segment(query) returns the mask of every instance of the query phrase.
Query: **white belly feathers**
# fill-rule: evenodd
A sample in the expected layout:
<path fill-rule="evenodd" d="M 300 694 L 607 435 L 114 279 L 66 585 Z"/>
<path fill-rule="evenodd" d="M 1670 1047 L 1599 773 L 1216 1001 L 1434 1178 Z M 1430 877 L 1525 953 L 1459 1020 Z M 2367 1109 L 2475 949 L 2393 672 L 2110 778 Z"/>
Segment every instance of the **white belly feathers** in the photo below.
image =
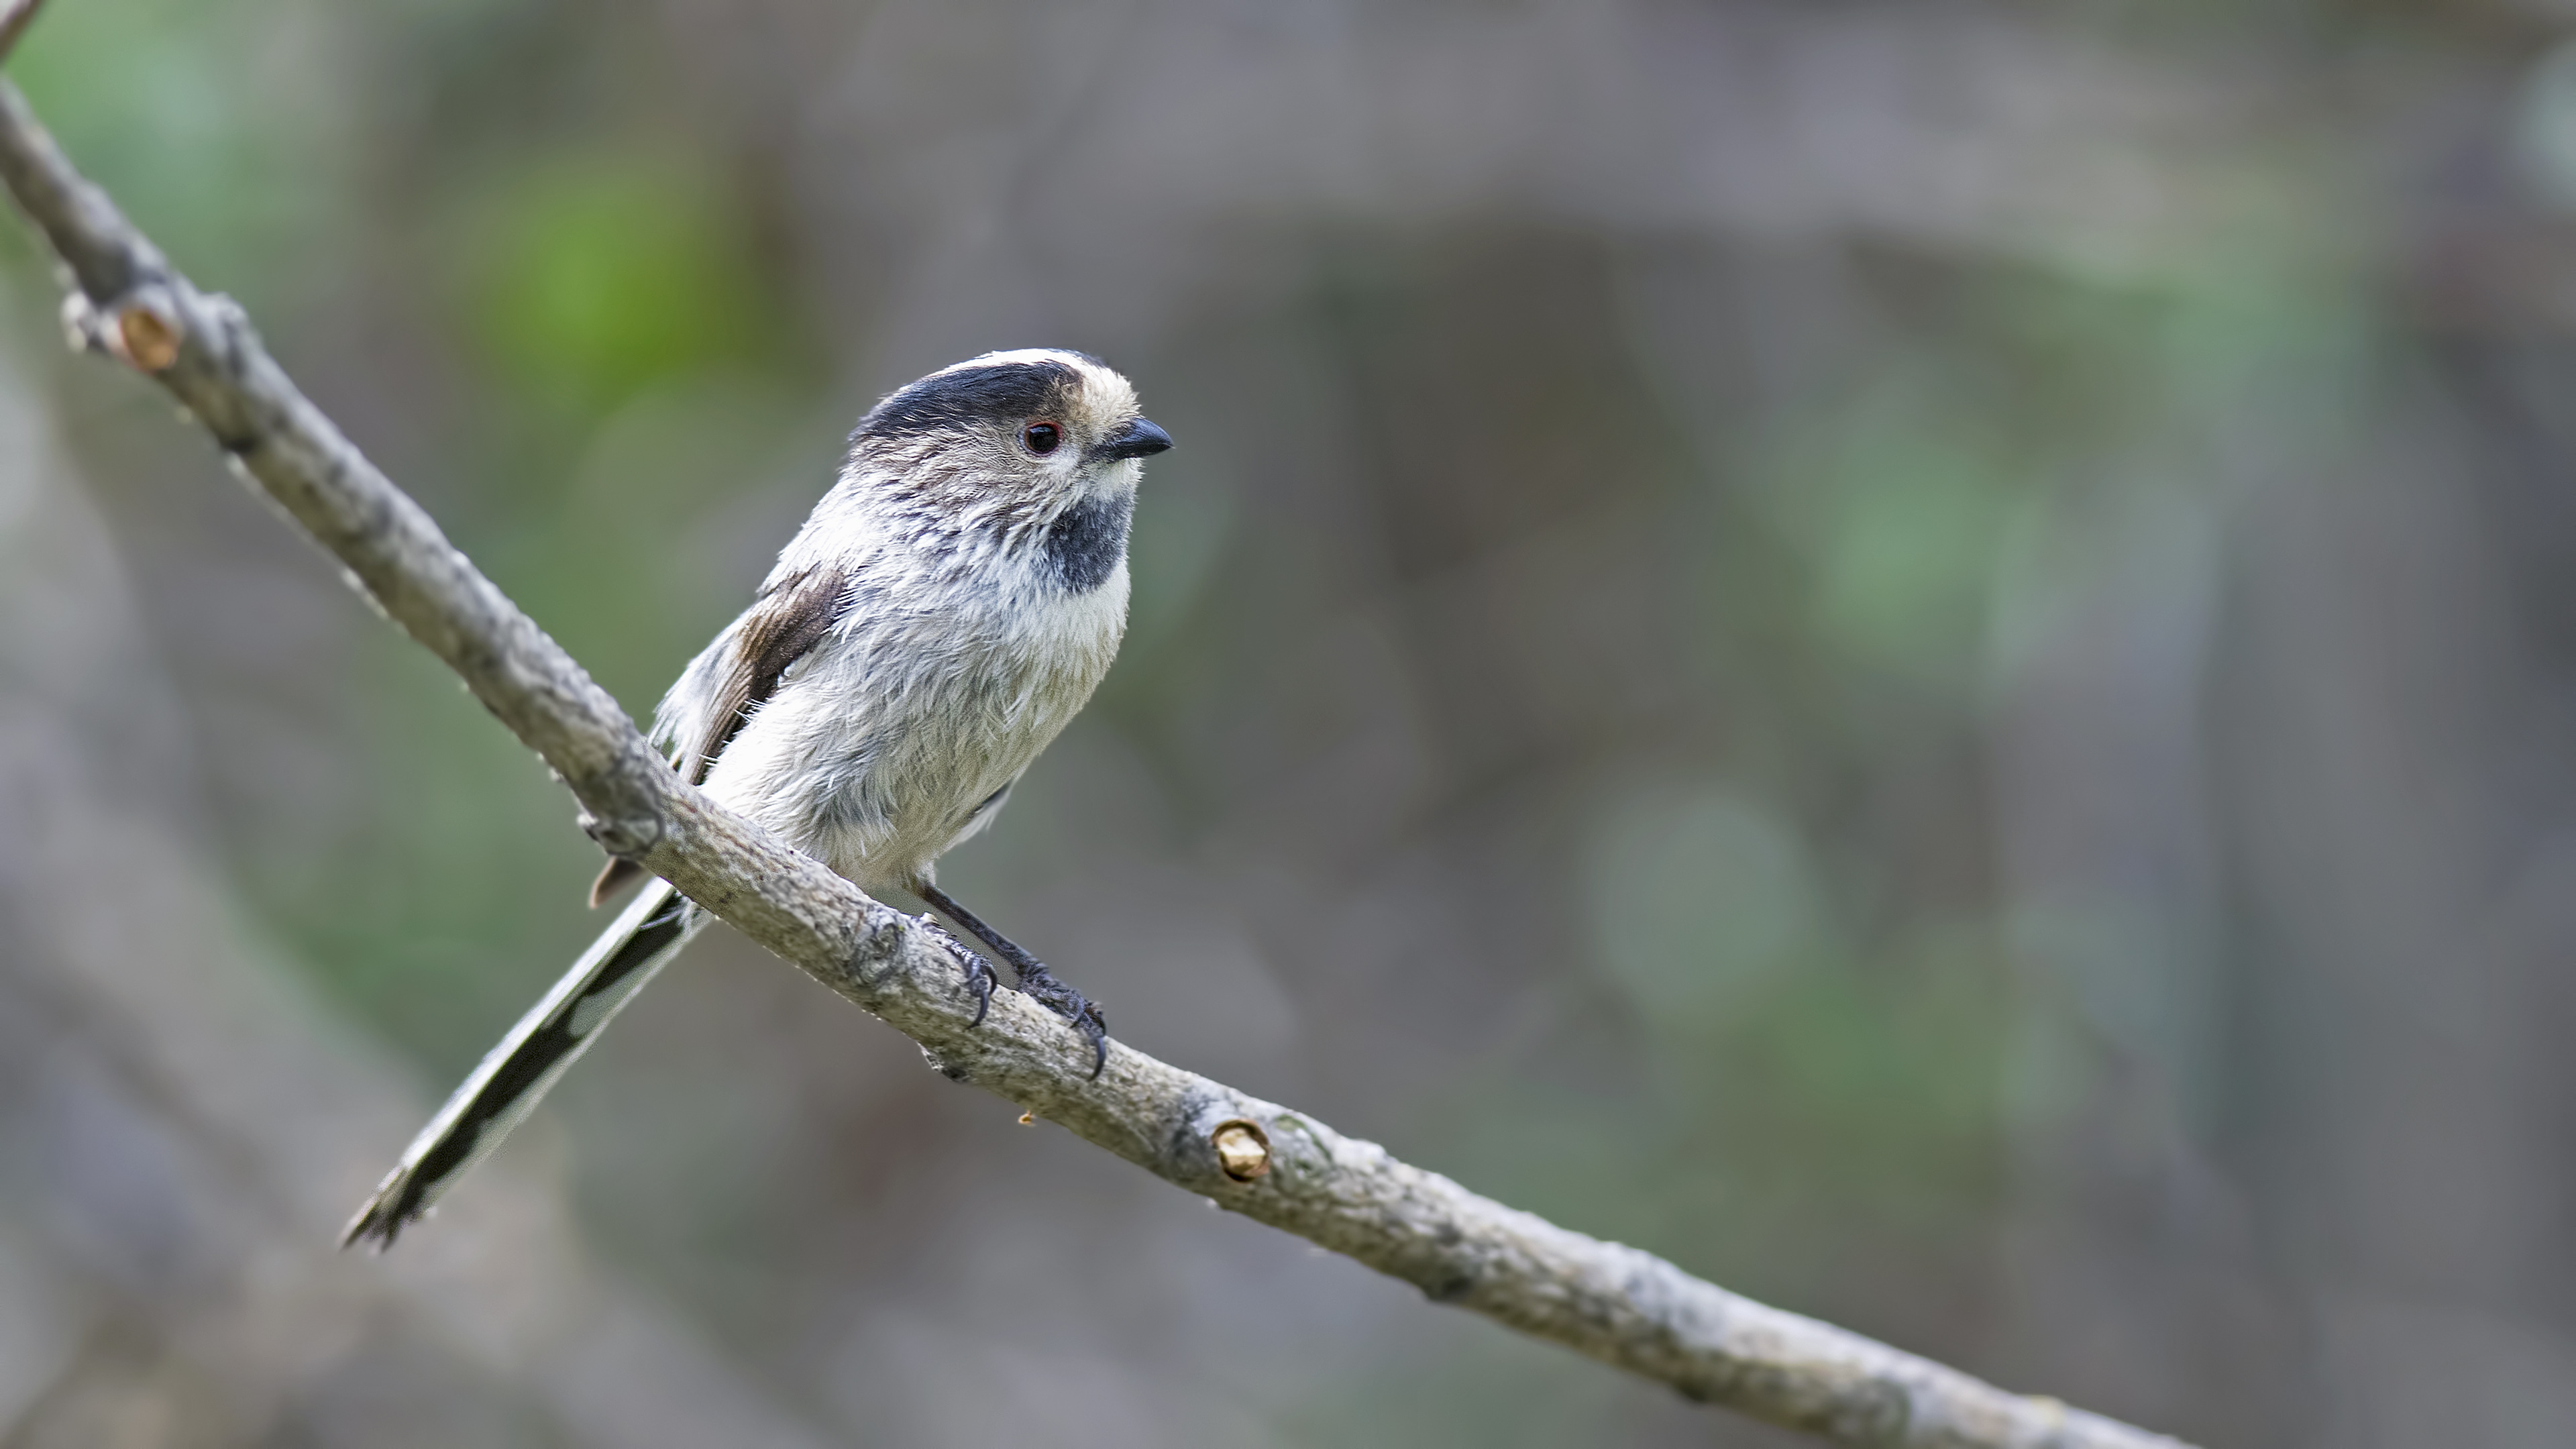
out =
<path fill-rule="evenodd" d="M 1010 784 L 1083 706 L 1114 658 L 1125 622 L 1130 582 L 1123 558 L 1095 588 L 1070 593 L 1017 561 L 988 555 L 973 573 L 932 591 L 904 590 L 914 609 L 891 609 L 862 582 L 848 616 L 788 672 L 775 698 L 755 710 L 716 761 L 706 783 L 710 792 L 872 892 L 910 886 L 965 830 L 979 807 Z"/>

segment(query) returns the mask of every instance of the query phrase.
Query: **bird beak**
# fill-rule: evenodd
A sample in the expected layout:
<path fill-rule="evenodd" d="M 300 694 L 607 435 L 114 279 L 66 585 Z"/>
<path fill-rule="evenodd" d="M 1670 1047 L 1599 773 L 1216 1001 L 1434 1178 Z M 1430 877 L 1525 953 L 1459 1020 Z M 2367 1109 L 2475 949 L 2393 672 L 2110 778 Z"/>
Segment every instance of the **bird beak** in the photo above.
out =
<path fill-rule="evenodd" d="M 1167 432 L 1153 422 L 1140 417 L 1131 421 L 1094 448 L 1091 456 L 1100 459 L 1139 459 L 1166 451 L 1173 446 L 1173 441 Z"/>

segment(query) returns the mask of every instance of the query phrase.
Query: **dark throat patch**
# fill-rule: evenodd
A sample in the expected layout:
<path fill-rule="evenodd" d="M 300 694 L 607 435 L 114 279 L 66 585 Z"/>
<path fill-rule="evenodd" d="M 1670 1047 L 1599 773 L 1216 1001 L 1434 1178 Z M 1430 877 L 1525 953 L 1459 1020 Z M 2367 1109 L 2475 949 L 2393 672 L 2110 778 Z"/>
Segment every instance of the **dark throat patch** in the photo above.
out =
<path fill-rule="evenodd" d="M 1070 592 L 1085 593 L 1104 584 L 1124 558 L 1132 517 L 1134 494 L 1123 491 L 1108 497 L 1086 496 L 1051 523 L 1041 548 L 1058 583 Z"/>

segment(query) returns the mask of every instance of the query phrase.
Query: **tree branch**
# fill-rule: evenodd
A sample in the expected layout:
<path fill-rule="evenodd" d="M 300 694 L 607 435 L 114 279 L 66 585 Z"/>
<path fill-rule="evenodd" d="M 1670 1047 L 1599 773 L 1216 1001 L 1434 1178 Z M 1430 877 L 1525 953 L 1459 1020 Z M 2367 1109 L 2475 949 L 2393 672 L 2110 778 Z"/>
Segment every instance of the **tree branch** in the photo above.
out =
<path fill-rule="evenodd" d="M 113 354 L 172 391 L 219 442 L 233 466 L 338 560 L 362 595 L 454 669 L 495 716 L 549 763 L 582 805 L 582 826 L 609 852 L 645 867 L 819 981 L 916 1040 L 935 1065 L 1225 1208 L 1336 1250 L 1448 1303 L 1754 1417 L 1856 1445 L 1951 1449 L 2140 1449 L 2178 1443 L 2044 1398 L 2015 1396 L 1941 1365 L 1727 1292 L 1637 1249 L 1592 1239 L 1478 1196 L 1311 1119 L 1113 1043 L 1097 1080 L 1084 1038 L 1018 993 L 1000 992 L 980 1028 L 958 963 L 916 924 L 678 780 L 609 695 L 446 540 L 429 516 L 382 475 L 285 376 L 233 301 L 197 291 L 60 153 L 14 88 L 0 81 L 0 180 L 57 250 L 74 283 L 63 312 L 74 345 Z M 0 28 L 33 8 L 21 0 Z"/>
<path fill-rule="evenodd" d="M 35 18 L 44 0 L 9 0 L 5 11 L 0 11 L 0 59 L 5 59 L 13 50 Z"/>

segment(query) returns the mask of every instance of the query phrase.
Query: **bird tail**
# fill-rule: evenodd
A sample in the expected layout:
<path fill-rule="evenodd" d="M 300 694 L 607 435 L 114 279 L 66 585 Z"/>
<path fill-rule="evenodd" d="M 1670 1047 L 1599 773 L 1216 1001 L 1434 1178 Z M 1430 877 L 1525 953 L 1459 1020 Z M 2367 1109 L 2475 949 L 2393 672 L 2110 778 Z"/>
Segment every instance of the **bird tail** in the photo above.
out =
<path fill-rule="evenodd" d="M 345 1229 L 343 1247 L 369 1237 L 388 1249 L 404 1226 L 419 1219 L 464 1172 L 491 1152 L 594 1039 L 603 1025 L 710 919 L 661 880 L 652 880 L 552 989 L 485 1058 L 411 1144 L 402 1159 Z"/>

